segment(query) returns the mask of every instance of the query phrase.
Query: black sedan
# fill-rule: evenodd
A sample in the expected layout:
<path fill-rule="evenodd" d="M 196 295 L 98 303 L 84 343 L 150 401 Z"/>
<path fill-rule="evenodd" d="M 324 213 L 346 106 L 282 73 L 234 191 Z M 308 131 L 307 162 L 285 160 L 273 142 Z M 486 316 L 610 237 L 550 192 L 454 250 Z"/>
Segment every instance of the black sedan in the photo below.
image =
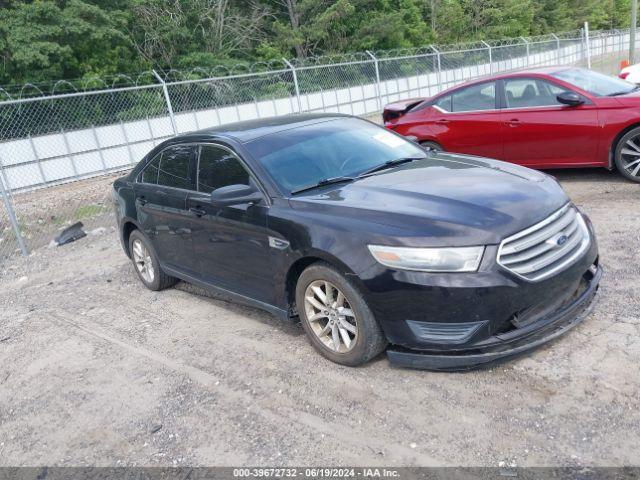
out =
<path fill-rule="evenodd" d="M 390 361 L 405 366 L 449 370 L 473 368 L 517 355 L 562 334 L 585 318 L 592 305 L 601 275 L 594 232 L 590 220 L 573 205 L 553 177 L 523 167 L 478 157 L 428 152 L 400 136 L 364 120 L 340 115 L 308 115 L 245 122 L 178 136 L 158 145 L 126 176 L 114 182 L 114 200 L 123 247 L 142 282 L 153 291 L 169 287 L 179 279 L 199 285 L 231 299 L 262 308 L 285 319 L 299 319 L 315 349 L 334 362 L 355 367 L 386 350 Z"/>

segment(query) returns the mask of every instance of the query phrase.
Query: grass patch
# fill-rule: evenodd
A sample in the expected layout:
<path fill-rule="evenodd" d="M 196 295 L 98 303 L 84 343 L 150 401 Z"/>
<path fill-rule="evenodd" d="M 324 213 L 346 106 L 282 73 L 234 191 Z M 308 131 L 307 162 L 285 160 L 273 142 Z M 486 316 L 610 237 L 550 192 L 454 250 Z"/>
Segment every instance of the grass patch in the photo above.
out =
<path fill-rule="evenodd" d="M 74 214 L 75 220 L 80 220 L 93 217 L 102 214 L 105 210 L 106 207 L 103 205 L 90 204 L 92 205 L 87 205 L 81 206 L 75 210 Z"/>

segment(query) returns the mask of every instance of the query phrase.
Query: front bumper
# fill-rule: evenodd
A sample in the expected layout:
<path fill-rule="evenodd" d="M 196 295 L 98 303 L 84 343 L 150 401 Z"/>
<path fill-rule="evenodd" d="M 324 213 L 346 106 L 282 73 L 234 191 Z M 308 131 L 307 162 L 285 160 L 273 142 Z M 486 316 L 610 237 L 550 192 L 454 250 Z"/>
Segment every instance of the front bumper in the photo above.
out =
<path fill-rule="evenodd" d="M 445 351 L 417 351 L 399 347 L 391 347 L 387 353 L 390 363 L 405 367 L 445 371 L 466 370 L 489 366 L 525 353 L 562 335 L 585 319 L 593 308 L 600 279 L 602 275 L 602 268 L 595 263 L 584 275 L 584 285 L 571 300 L 550 314 L 537 319 L 524 327 L 504 333 L 497 334 L 465 348 Z"/>

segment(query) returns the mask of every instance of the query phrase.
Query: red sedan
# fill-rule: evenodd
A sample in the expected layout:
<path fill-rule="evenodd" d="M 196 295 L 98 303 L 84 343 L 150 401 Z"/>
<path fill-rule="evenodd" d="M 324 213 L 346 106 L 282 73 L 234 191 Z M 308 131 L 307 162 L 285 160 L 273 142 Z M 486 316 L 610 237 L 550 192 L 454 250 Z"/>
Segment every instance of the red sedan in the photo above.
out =
<path fill-rule="evenodd" d="M 431 98 L 421 98 L 396 102 L 386 106 L 383 115 L 385 126 L 403 135 L 412 137 L 428 148 L 495 158 L 534 168 L 603 167 L 611 169 L 615 166 L 627 178 L 640 182 L 640 88 L 622 80 L 585 69 L 570 67 L 555 67 L 503 74 L 476 80 L 448 89 Z"/>

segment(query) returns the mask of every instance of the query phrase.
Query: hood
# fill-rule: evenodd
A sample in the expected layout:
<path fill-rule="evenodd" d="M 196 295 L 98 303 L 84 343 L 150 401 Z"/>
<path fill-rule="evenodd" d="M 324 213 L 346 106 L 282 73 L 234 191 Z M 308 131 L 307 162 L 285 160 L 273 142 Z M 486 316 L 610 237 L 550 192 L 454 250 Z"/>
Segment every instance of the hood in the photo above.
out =
<path fill-rule="evenodd" d="M 359 231 L 368 231 L 372 237 L 378 236 L 389 245 L 389 237 L 395 238 L 397 244 L 411 246 L 429 246 L 497 244 L 504 238 L 537 223 L 568 202 L 566 194 L 553 178 L 545 174 L 508 163 L 463 155 L 439 153 L 431 155 L 424 160 L 416 161 L 346 184 L 327 186 L 323 190 L 290 198 L 290 207 L 316 216 L 317 224 L 325 224 L 333 219 L 342 226 L 351 225 Z"/>

